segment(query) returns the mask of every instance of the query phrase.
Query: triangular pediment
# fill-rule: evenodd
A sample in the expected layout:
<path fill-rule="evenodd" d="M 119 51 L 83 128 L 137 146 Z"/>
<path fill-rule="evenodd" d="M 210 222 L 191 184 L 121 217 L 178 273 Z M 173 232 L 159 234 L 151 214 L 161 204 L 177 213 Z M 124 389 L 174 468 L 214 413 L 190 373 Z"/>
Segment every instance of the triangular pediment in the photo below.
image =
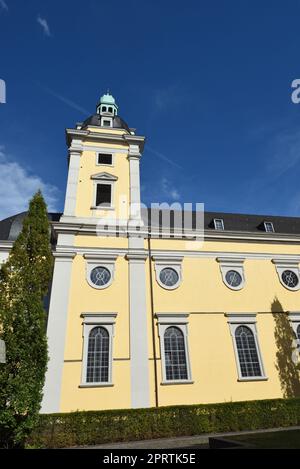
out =
<path fill-rule="evenodd" d="M 117 181 L 118 177 L 106 172 L 100 172 L 102 173 L 98 173 L 91 176 L 91 179 L 96 180 Z"/>

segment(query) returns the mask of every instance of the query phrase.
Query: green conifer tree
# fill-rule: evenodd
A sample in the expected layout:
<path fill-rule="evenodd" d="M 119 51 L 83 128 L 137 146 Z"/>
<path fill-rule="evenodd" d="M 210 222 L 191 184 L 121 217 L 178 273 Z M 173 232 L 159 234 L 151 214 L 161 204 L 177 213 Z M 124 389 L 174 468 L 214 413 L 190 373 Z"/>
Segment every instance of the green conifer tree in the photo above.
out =
<path fill-rule="evenodd" d="M 42 392 L 47 364 L 46 315 L 43 302 L 48 291 L 52 273 L 53 261 L 50 243 L 50 229 L 46 205 L 42 195 L 39 190 L 30 202 L 28 211 L 24 219 L 22 230 L 13 246 L 7 262 L 0 269 L 0 339 L 5 340 L 6 350 L 6 364 L 0 364 L 0 447 L 22 447 L 27 435 L 34 426 L 37 420 L 42 397 Z"/>

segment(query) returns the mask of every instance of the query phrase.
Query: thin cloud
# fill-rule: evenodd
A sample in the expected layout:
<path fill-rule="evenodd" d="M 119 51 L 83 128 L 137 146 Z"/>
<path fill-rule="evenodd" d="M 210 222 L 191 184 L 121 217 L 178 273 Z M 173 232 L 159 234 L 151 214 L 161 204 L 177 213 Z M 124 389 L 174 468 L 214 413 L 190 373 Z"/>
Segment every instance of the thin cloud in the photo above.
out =
<path fill-rule="evenodd" d="M 8 7 L 5 1 L 4 0 L 0 0 L 0 7 L 4 10 L 8 11 Z"/>
<path fill-rule="evenodd" d="M 183 169 L 185 169 L 180 165 L 166 156 L 162 153 L 157 151 L 151 147 L 147 144 L 146 148 L 149 152 L 153 154 L 157 157 L 175 167 L 182 170 Z"/>
<path fill-rule="evenodd" d="M 47 20 L 39 15 L 37 18 L 37 22 L 39 23 L 42 28 L 45 35 L 49 37 L 50 35 L 51 37 L 50 29 Z"/>
<path fill-rule="evenodd" d="M 92 114 L 90 112 L 83 108 L 73 101 L 60 94 L 44 85 L 38 82 L 36 82 L 37 85 L 45 91 L 51 95 L 58 99 L 65 104 L 73 109 L 74 109 L 80 112 L 86 116 L 88 117 Z"/>
<path fill-rule="evenodd" d="M 45 182 L 38 176 L 30 173 L 16 161 L 14 161 L 5 154 L 4 147 L 0 147 L 0 173 L 5 183 L 0 185 L 0 220 L 1 220 L 10 216 L 27 210 L 29 200 L 39 188 L 44 195 L 49 211 L 57 211 L 59 192 L 57 187 Z"/>
<path fill-rule="evenodd" d="M 294 168 L 300 161 L 300 133 L 298 130 L 292 133 L 291 131 L 279 134 L 272 143 L 271 156 L 268 163 L 267 169 L 270 175 L 276 179 L 280 177 L 285 173 Z"/>
<path fill-rule="evenodd" d="M 164 176 L 161 180 L 161 188 L 164 195 L 173 200 L 173 201 L 178 200 L 181 198 L 179 191 L 174 187 L 169 179 L 165 177 Z"/>
<path fill-rule="evenodd" d="M 182 100 L 182 91 L 179 84 L 178 83 L 172 84 L 164 88 L 157 89 L 153 91 L 153 102 L 154 108 L 156 112 L 164 111 L 174 107 L 174 106 L 178 106 L 178 102 Z"/>

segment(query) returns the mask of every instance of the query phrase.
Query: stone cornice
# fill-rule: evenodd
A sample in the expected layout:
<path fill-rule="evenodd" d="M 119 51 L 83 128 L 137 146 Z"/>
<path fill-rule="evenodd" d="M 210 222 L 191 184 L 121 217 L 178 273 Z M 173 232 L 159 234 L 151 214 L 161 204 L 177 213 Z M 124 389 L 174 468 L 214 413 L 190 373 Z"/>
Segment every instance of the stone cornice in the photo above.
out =
<path fill-rule="evenodd" d="M 230 232 L 218 232 L 211 230 L 204 230 L 204 241 L 225 241 L 248 242 L 257 242 L 279 244 L 300 244 L 300 235 L 295 235 L 272 233 L 258 233 L 234 231 Z M 94 219 L 70 217 L 69 221 L 66 217 L 62 217 L 61 222 L 51 223 L 55 232 L 60 233 L 85 234 L 95 235 L 100 233 L 99 227 L 97 228 L 98 219 L 92 218 Z M 180 239 L 192 242 L 191 236 L 198 237 L 198 241 L 203 236 L 203 232 L 187 232 L 185 237 L 182 236 L 182 231 L 174 232 L 171 233 L 172 237 L 171 239 L 168 231 L 165 231 L 165 237 L 163 231 L 159 231 L 158 229 L 149 231 L 145 225 L 138 233 L 139 236 L 155 238 L 160 236 L 163 239 L 170 239 L 171 242 L 174 239 Z M 121 226 L 120 232 L 127 236 L 127 235 L 136 233 L 135 231 L 131 231 L 127 226 Z M 115 236 L 115 230 L 103 230 L 103 234 L 108 235 Z M 118 226 L 118 220 L 116 220 L 116 226 Z"/>
<path fill-rule="evenodd" d="M 142 153 L 144 147 L 145 137 L 127 134 L 110 133 L 102 132 L 95 132 L 88 130 L 72 129 L 66 128 L 66 141 L 69 148 L 73 139 L 78 139 L 86 141 L 107 141 L 121 143 L 126 143 L 129 145 L 137 145 Z M 74 151 L 80 151 L 77 147 Z"/>
<path fill-rule="evenodd" d="M 12 241 L 2 240 L 4 241 L 0 241 L 0 251 L 8 251 L 12 248 L 13 244 L 13 241 Z"/>
<path fill-rule="evenodd" d="M 148 254 L 145 252 L 146 251 L 142 252 L 131 251 L 126 254 L 125 258 L 130 261 L 138 261 L 143 262 L 148 258 Z"/>

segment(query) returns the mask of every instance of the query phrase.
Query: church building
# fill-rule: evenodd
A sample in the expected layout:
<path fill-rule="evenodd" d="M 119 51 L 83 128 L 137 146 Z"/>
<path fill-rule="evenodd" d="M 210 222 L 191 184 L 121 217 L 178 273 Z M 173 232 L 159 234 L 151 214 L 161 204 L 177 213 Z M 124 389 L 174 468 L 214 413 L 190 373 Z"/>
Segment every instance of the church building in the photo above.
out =
<path fill-rule="evenodd" d="M 123 409 L 188 404 L 211 403 L 300 396 L 300 383 L 297 365 L 300 334 L 300 218 L 207 212 L 202 215 L 202 230 L 196 227 L 197 212 L 191 212 L 192 222 L 185 231 L 185 214 L 175 210 L 142 208 L 140 190 L 140 168 L 145 140 L 119 116 L 119 109 L 113 96 L 108 93 L 102 96 L 94 114 L 82 123 L 66 130 L 68 154 L 68 173 L 64 213 L 49 213 L 55 262 L 49 302 L 47 328 L 49 359 L 41 413 L 53 413 L 83 410 Z M 0 262 L 5 260 L 22 226 L 24 212 L 0 221 Z"/>

